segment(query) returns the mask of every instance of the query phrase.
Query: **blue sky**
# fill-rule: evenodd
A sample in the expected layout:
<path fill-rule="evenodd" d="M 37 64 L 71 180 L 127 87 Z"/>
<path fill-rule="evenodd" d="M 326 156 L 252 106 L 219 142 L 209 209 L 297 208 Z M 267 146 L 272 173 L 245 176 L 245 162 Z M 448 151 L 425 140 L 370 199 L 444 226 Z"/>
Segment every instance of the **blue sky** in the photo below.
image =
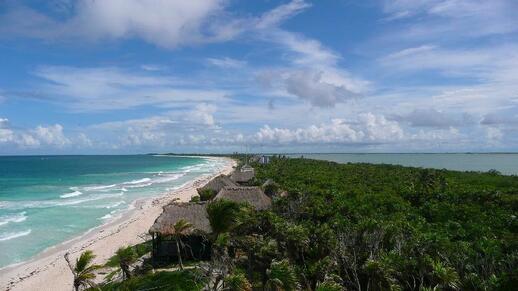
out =
<path fill-rule="evenodd" d="M 195 0 L 191 1 L 129 0 L 40 0 L 28 1 L 0 0 L 0 154 L 37 154 L 258 151 L 269 152 L 417 152 L 518 151 L 518 2 L 511 0 L 460 0 L 272 1 Z"/>

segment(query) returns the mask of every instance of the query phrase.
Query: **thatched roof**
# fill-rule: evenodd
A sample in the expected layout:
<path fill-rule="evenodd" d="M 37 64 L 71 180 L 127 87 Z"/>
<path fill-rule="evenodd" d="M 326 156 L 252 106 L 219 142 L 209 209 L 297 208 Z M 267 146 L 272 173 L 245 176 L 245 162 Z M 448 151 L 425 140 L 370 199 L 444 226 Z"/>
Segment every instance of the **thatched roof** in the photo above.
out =
<path fill-rule="evenodd" d="M 211 180 L 205 185 L 202 187 L 198 189 L 202 190 L 209 189 L 215 191 L 216 193 L 220 191 L 223 188 L 228 186 L 229 187 L 236 186 L 236 185 L 228 176 L 224 175 L 219 175 Z"/>
<path fill-rule="evenodd" d="M 225 199 L 241 203 L 247 203 L 251 205 L 258 210 L 263 210 L 271 207 L 271 199 L 258 187 L 225 187 L 218 193 L 214 199 Z"/>
<path fill-rule="evenodd" d="M 204 203 L 172 203 L 163 207 L 163 212 L 154 222 L 149 231 L 151 233 L 158 233 L 164 235 L 172 234 L 172 228 L 175 223 L 182 219 L 185 220 L 193 225 L 189 230 L 188 234 L 201 233 L 211 233 L 211 229 L 206 210 L 208 204 Z"/>
<path fill-rule="evenodd" d="M 254 168 L 249 165 L 250 164 L 246 164 L 241 167 L 241 172 L 252 171 L 254 171 Z"/>
<path fill-rule="evenodd" d="M 247 182 L 254 178 L 255 174 L 255 172 L 253 168 L 250 169 L 252 170 L 238 171 L 234 171 L 231 175 L 231 177 L 232 181 L 239 183 Z"/>

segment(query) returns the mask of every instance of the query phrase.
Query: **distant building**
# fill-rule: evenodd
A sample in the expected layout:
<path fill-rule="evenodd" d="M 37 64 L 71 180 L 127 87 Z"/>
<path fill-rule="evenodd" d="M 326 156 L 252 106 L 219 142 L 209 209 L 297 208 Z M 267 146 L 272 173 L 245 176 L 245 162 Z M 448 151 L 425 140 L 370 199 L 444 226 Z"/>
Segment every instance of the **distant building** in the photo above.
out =
<path fill-rule="evenodd" d="M 260 157 L 258 162 L 261 164 L 268 164 L 270 162 L 270 158 L 271 157 L 267 156 L 264 155 Z"/>

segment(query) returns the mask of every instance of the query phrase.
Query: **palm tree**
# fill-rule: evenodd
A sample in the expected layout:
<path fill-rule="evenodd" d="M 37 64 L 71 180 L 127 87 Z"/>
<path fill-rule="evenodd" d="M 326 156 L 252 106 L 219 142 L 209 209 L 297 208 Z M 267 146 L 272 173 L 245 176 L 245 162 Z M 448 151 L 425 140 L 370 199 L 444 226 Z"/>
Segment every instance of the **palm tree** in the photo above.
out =
<path fill-rule="evenodd" d="M 131 278 L 131 273 L 129 269 L 131 264 L 133 264 L 137 259 L 137 255 L 135 252 L 134 248 L 130 246 L 126 247 L 122 247 L 118 249 L 116 253 L 114 258 L 118 263 L 123 275 L 123 280 L 125 280 Z"/>
<path fill-rule="evenodd" d="M 239 222 L 239 215 L 243 206 L 235 202 L 228 200 L 222 199 L 218 199 L 208 204 L 207 209 L 208 218 L 212 229 L 215 234 L 218 235 L 222 233 L 227 232 L 234 228 Z"/>
<path fill-rule="evenodd" d="M 181 239 L 188 234 L 189 230 L 191 229 L 193 225 L 184 219 L 180 219 L 174 224 L 168 233 L 170 235 L 173 237 L 176 243 L 177 254 L 178 258 L 178 262 L 181 270 L 184 268 L 181 254 L 181 250 L 180 246 L 182 243 Z"/>
<path fill-rule="evenodd" d="M 75 290 L 79 291 L 81 287 L 95 287 L 93 280 L 96 276 L 94 271 L 102 267 L 99 265 L 91 264 L 95 256 L 92 251 L 88 250 L 83 252 L 80 256 L 76 261 L 75 267 L 71 264 L 69 257 L 69 253 L 65 253 L 64 257 L 69 267 L 73 274 L 74 278 L 73 285 Z"/>
<path fill-rule="evenodd" d="M 240 272 L 236 272 L 227 276 L 224 280 L 224 290 L 235 291 L 250 291 L 252 290 L 252 286 L 244 274 L 245 273 Z"/>
<path fill-rule="evenodd" d="M 432 263 L 433 274 L 435 279 L 436 285 L 433 289 L 447 289 L 445 288 L 456 290 L 460 289 L 460 281 L 459 276 L 455 269 L 451 267 L 446 265 L 439 261 L 436 261 Z"/>
<path fill-rule="evenodd" d="M 279 261 L 274 259 L 271 264 L 269 269 L 267 273 L 269 278 L 267 284 L 269 286 L 269 290 L 281 291 L 285 291 L 300 290 L 300 285 L 296 274 L 293 268 L 286 259 Z"/>
<path fill-rule="evenodd" d="M 207 209 L 208 219 L 214 234 L 214 244 L 212 248 L 212 261 L 210 273 L 212 277 L 214 270 L 217 270 L 216 275 L 208 281 L 213 282 L 212 290 L 218 290 L 220 283 L 230 271 L 232 263 L 228 254 L 227 246 L 230 239 L 229 231 L 235 228 L 239 223 L 243 208 L 242 205 L 233 201 L 223 199 L 219 199 L 209 203 Z"/>

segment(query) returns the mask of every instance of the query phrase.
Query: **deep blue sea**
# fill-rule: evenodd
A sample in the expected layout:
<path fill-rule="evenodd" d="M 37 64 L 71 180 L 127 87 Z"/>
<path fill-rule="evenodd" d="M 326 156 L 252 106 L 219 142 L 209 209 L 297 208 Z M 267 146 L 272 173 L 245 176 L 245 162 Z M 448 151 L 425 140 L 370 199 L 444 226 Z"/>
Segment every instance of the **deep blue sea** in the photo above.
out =
<path fill-rule="evenodd" d="M 200 176 L 214 173 L 224 164 L 223 160 L 192 157 L 137 155 L 129 156 L 34 156 L 0 157 L 0 267 L 26 260 L 49 247 L 71 239 L 95 227 L 114 219 L 132 207 L 132 202 L 140 198 L 152 197 L 181 186 L 187 182 Z"/>
<path fill-rule="evenodd" d="M 484 172 L 493 169 L 497 170 L 506 175 L 518 175 L 518 154 L 514 153 L 450 153 L 444 154 L 404 153 L 406 154 L 384 153 L 377 154 L 367 153 L 363 154 L 349 153 L 340 153 L 338 154 L 293 154 L 288 156 L 297 157 L 303 156 L 307 158 L 333 161 L 340 163 L 362 163 L 385 164 L 391 164 L 415 167 L 443 169 L 462 171 L 480 171 Z"/>

